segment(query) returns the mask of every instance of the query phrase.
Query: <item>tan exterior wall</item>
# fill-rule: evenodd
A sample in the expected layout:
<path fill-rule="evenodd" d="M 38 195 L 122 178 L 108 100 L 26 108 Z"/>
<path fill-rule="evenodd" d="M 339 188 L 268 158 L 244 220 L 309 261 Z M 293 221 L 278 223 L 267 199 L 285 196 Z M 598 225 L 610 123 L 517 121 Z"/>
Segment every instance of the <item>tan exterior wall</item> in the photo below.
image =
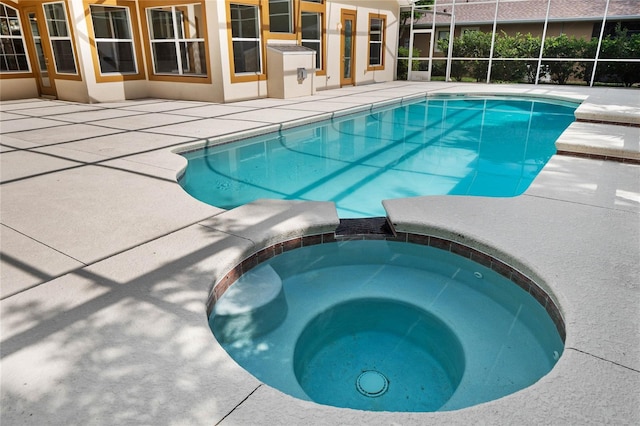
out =
<path fill-rule="evenodd" d="M 367 84 L 385 81 L 392 81 L 395 77 L 395 70 L 396 66 L 395 59 L 398 42 L 398 21 L 399 7 L 397 1 L 380 0 L 367 2 L 360 0 L 330 2 L 327 6 L 327 75 L 323 85 L 321 81 L 318 89 L 340 87 L 340 69 L 342 52 L 340 52 L 341 40 L 340 30 L 341 10 L 346 9 L 356 11 L 356 31 L 357 35 L 355 49 L 355 72 L 354 76 L 356 85 Z M 384 70 L 367 70 L 369 46 L 369 14 L 385 15 L 387 28 L 385 33 L 384 54 Z"/>
<path fill-rule="evenodd" d="M 562 34 L 566 34 L 569 36 L 574 36 L 578 38 L 590 39 L 593 31 L 594 23 L 592 22 L 549 22 L 547 29 L 547 37 L 558 36 Z M 530 33 L 535 36 L 541 36 L 544 28 L 543 24 L 497 24 L 497 32 L 503 31 L 509 35 L 514 35 L 517 33 L 526 34 Z M 492 27 L 490 26 L 486 26 L 489 28 L 483 31 L 491 31 Z"/>
<path fill-rule="evenodd" d="M 0 101 L 3 101 L 19 99 L 24 99 L 38 97 L 38 89 L 35 80 L 31 77 L 26 78 L 22 78 L 0 79 Z"/>
<path fill-rule="evenodd" d="M 566 34 L 570 36 L 575 36 L 576 38 L 591 39 L 593 31 L 594 24 L 590 22 L 553 22 L 548 24 L 547 32 L 547 36 L 558 36 L 562 34 Z"/>
<path fill-rule="evenodd" d="M 231 102 L 268 96 L 268 75 L 249 81 L 235 78 L 231 69 L 231 58 L 229 34 L 226 21 L 228 4 L 226 0 L 207 0 L 202 3 L 206 25 L 205 42 L 208 51 L 207 78 L 201 80 L 195 76 L 154 76 L 147 31 L 145 6 L 178 5 L 181 1 L 111 0 L 64 0 L 67 8 L 78 74 L 74 76 L 54 76 L 56 94 L 59 99 L 91 103 L 106 102 L 147 97 L 223 102 Z M 395 76 L 399 5 L 396 0 L 378 0 L 367 2 L 360 0 L 329 1 L 324 2 L 324 70 L 313 76 L 313 91 L 339 87 L 341 59 L 340 45 L 341 37 L 339 25 L 342 9 L 354 10 L 356 15 L 355 62 L 353 83 L 357 85 L 393 80 Z M 128 6 L 137 48 L 136 58 L 139 74 L 135 75 L 101 74 L 99 61 L 96 54 L 89 5 L 94 3 L 106 6 Z M 384 17 L 385 21 L 383 66 L 368 67 L 369 41 L 369 21 L 371 14 Z M 38 96 L 38 88 L 35 75 L 24 78 L 1 79 L 2 99 Z M 281 42 L 297 43 L 295 35 L 284 37 L 274 36 L 263 37 L 262 43 Z M 11 4 L 19 8 L 29 4 L 41 9 L 42 1 L 30 0 Z M 263 58 L 263 71 L 268 71 L 265 44 Z M 24 19 L 22 23 L 25 41 L 30 44 Z M 31 65 L 35 66 L 35 59 L 30 57 Z"/>
<path fill-rule="evenodd" d="M 579 38 L 590 39 L 593 31 L 594 22 L 549 22 L 547 29 L 547 37 L 557 36 L 565 34 Z M 531 33 L 534 36 L 542 36 L 544 25 L 541 23 L 527 23 L 523 24 L 497 24 L 496 29 L 497 33 L 503 31 L 509 35 L 515 35 L 516 33 L 525 34 Z M 493 25 L 468 25 L 461 24 L 456 26 L 455 35 L 459 36 L 464 29 L 471 28 L 478 28 L 483 32 L 491 32 L 493 29 Z M 444 27 L 438 27 L 438 30 L 447 29 Z"/>

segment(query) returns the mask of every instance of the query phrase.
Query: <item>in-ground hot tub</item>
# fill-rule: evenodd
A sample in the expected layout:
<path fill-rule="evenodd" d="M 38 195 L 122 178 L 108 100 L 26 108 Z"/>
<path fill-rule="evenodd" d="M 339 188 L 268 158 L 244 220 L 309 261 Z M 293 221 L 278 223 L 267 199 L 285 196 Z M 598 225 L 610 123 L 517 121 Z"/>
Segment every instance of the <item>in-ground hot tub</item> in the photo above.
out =
<path fill-rule="evenodd" d="M 273 257 L 244 273 L 214 305 L 210 318 L 210 324 L 215 336 L 235 361 L 263 382 L 295 397 L 328 405 L 366 410 L 423 412 L 461 409 L 510 394 L 533 384 L 551 370 L 564 350 L 564 324 L 555 303 L 532 280 L 500 261 L 470 248 L 436 238 L 408 235 L 406 239 L 420 244 L 385 240 L 332 242 L 291 250 Z M 257 255 L 281 253 L 283 245 L 277 245 Z"/>

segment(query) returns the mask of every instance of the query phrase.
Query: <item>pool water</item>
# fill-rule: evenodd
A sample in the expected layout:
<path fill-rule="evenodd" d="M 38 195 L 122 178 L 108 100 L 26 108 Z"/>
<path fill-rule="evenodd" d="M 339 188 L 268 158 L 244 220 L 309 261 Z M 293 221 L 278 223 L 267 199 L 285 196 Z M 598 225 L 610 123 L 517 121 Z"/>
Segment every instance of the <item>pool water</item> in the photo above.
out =
<path fill-rule="evenodd" d="M 317 245 L 289 251 L 260 264 L 240 277 L 215 304 L 210 317 L 210 326 L 217 339 L 234 360 L 261 381 L 295 397 L 327 405 L 377 411 L 425 412 L 455 410 L 499 398 L 529 386 L 549 372 L 562 354 L 564 343 L 546 311 L 533 297 L 509 280 L 492 270 L 453 253 L 426 246 L 380 240 L 366 241 L 361 240 Z"/>
<path fill-rule="evenodd" d="M 188 166 L 180 182 L 186 191 L 197 199 L 220 208 L 229 209 L 263 198 L 327 201 L 336 202 L 339 218 L 352 218 L 385 216 L 381 200 L 426 195 L 466 195 L 508 197 L 517 196 L 525 191 L 555 151 L 555 141 L 574 119 L 575 104 L 529 99 L 460 97 L 456 98 L 428 98 L 423 101 L 389 107 L 367 114 L 355 115 L 286 130 L 228 144 L 207 147 L 184 155 L 188 160 Z"/>

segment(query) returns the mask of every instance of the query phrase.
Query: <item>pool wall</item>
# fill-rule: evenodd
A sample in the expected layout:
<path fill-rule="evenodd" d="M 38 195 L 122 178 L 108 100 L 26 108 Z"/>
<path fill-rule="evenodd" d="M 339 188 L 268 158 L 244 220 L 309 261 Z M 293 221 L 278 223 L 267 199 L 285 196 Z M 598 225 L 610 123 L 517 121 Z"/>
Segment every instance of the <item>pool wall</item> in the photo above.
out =
<path fill-rule="evenodd" d="M 382 240 L 425 245 L 456 254 L 491 269 L 517 285 L 532 296 L 546 311 L 555 325 L 560 337 L 564 343 L 566 339 L 566 326 L 559 306 L 550 291 L 537 284 L 540 278 L 532 278 L 517 268 L 500 260 L 497 256 L 491 255 L 465 244 L 433 235 L 411 232 L 371 233 L 359 233 L 360 228 L 353 233 L 341 226 L 342 234 L 337 234 L 335 230 L 331 232 L 312 233 L 272 243 L 261 249 L 252 253 L 241 261 L 221 278 L 214 283 L 207 301 L 207 317 L 211 314 L 216 302 L 239 277 L 261 263 L 277 255 L 300 248 L 320 244 L 354 240 Z M 366 218 L 357 222 L 361 225 Z M 380 219 L 373 217 L 373 222 Z"/>

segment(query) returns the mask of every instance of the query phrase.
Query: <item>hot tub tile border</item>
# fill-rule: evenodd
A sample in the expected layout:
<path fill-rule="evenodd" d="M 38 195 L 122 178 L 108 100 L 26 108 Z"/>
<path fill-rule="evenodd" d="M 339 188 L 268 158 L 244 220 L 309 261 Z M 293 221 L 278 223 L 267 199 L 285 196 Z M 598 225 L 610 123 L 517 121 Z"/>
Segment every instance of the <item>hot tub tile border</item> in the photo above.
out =
<path fill-rule="evenodd" d="M 313 234 L 282 241 L 261 249 L 247 257 L 239 263 L 214 284 L 213 289 L 207 302 L 207 315 L 210 315 L 216 302 L 238 278 L 258 265 L 276 256 L 299 248 L 328 243 L 361 240 L 384 240 L 409 243 L 428 246 L 447 251 L 468 259 L 487 267 L 508 279 L 532 296 L 546 311 L 554 323 L 562 341 L 566 342 L 566 326 L 559 309 L 551 297 L 533 280 L 520 271 L 488 254 L 466 245 L 439 237 L 423 234 L 399 232 L 391 235 L 365 234 L 338 236 L 334 233 Z"/>

